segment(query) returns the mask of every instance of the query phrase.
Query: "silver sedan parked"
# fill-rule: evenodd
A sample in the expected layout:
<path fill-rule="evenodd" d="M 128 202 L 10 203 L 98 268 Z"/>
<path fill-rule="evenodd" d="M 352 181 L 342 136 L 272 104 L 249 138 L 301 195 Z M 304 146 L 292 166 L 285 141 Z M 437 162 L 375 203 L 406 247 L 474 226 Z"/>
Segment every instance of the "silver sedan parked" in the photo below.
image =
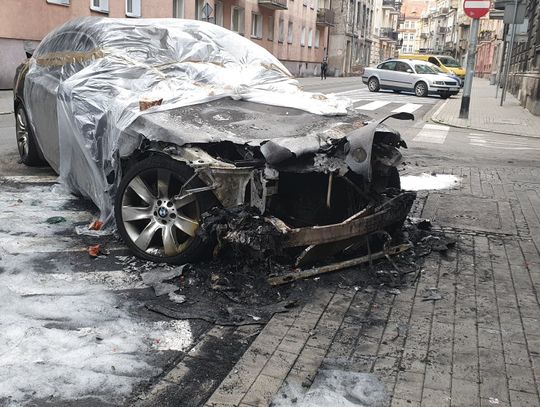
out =
<path fill-rule="evenodd" d="M 389 89 L 395 92 L 407 91 L 414 92 L 417 96 L 421 97 L 429 95 L 438 95 L 442 98 L 447 98 L 459 92 L 460 86 L 457 81 L 446 76 L 440 75 L 427 64 L 421 61 L 407 60 L 389 60 L 380 64 L 375 68 L 366 68 L 362 76 L 363 83 L 368 85 L 368 89 L 372 92 L 376 92 L 382 89 Z"/>

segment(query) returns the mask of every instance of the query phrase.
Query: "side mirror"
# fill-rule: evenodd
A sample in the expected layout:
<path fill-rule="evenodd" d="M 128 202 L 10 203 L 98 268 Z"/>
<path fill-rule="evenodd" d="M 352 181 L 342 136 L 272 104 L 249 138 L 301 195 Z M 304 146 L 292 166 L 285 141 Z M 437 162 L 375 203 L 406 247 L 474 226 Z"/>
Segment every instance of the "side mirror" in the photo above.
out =
<path fill-rule="evenodd" d="M 406 72 L 409 73 L 413 73 L 413 70 L 409 68 L 409 70 L 408 68 Z"/>

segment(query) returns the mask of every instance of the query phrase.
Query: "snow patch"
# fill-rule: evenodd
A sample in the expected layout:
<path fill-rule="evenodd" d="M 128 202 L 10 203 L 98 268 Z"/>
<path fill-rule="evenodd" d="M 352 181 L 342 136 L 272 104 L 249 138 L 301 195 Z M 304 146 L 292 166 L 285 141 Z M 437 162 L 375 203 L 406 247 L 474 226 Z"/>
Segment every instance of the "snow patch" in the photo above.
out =
<path fill-rule="evenodd" d="M 159 369 L 152 365 L 153 354 L 165 350 L 184 351 L 191 345 L 193 340 L 189 321 L 146 321 L 130 310 L 130 304 L 124 299 L 120 300 L 109 288 L 121 288 L 120 274 L 103 272 L 85 273 L 74 272 L 69 266 L 52 264 L 48 273 L 36 272 L 33 265 L 46 259 L 37 254 L 11 255 L 0 247 L 0 379 L 0 406 L 22 406 L 44 400 L 54 403 L 63 400 L 74 400 L 90 397 L 98 398 L 108 403 L 121 404 L 137 385 L 160 373 Z M 135 278 L 125 283 L 135 286 L 142 285 L 142 281 Z"/>
<path fill-rule="evenodd" d="M 439 174 L 433 175 L 425 173 L 419 175 L 411 175 L 401 176 L 401 189 L 412 191 L 429 190 L 437 190 L 454 188 L 459 186 L 462 179 L 454 175 L 446 174 Z"/>
<path fill-rule="evenodd" d="M 306 391 L 300 383 L 286 383 L 283 391 L 277 395 L 271 404 L 277 407 L 311 407 L 315 406 L 322 407 L 386 407 L 390 401 L 383 383 L 373 374 L 352 372 L 337 370 L 320 370 L 310 388 Z"/>

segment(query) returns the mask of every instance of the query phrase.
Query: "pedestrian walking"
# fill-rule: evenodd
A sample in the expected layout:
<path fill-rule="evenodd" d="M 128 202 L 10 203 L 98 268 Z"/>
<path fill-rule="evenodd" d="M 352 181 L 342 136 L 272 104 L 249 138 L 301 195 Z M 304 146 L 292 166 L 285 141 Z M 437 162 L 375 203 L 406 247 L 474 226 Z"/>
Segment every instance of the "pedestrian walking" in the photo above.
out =
<path fill-rule="evenodd" d="M 322 62 L 321 65 L 321 80 L 325 79 L 326 81 L 327 77 L 327 71 L 328 65 L 326 57 Z"/>

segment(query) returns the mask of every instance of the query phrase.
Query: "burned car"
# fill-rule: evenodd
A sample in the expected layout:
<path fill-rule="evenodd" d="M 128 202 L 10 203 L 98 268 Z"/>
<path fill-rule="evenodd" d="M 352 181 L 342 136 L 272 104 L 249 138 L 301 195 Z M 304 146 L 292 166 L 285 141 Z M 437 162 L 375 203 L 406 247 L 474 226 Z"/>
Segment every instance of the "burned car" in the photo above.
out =
<path fill-rule="evenodd" d="M 115 224 L 124 242 L 141 258 L 160 262 L 181 263 L 198 260 L 215 241 L 200 234 L 207 213 L 214 209 L 251 208 L 250 213 L 272 226 L 282 238 L 283 247 L 337 251 L 359 236 L 400 225 L 413 203 L 414 193 L 401 191 L 397 169 L 401 156 L 398 148 L 406 146 L 397 132 L 354 111 L 347 100 L 305 91 L 276 58 L 259 46 L 237 34 L 215 25 L 191 20 L 165 19 L 149 20 L 82 18 L 67 23 L 45 37 L 29 60 L 18 68 L 14 90 L 17 141 L 22 163 L 32 166 L 47 162 L 71 191 L 94 201 L 106 226 Z M 401 119 L 413 119 L 411 114 L 399 113 L 392 116 Z"/>

